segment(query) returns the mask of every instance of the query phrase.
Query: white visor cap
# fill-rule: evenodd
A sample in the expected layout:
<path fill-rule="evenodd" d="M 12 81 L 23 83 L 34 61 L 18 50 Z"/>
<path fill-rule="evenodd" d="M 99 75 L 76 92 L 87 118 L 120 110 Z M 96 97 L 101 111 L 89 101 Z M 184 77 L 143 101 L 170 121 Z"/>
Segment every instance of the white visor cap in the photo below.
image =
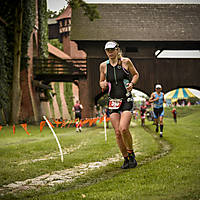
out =
<path fill-rule="evenodd" d="M 115 48 L 117 45 L 118 44 L 112 41 L 107 42 L 105 45 L 105 49 L 104 47 L 105 50 L 111 48 Z"/>
<path fill-rule="evenodd" d="M 161 89 L 163 87 L 159 84 L 157 84 L 155 88 L 157 89 Z"/>

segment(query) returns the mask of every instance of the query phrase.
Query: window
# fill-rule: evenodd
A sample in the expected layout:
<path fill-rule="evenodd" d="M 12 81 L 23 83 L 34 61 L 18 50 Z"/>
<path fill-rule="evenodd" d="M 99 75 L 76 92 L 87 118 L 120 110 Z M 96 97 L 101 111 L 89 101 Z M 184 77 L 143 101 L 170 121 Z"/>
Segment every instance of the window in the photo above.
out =
<path fill-rule="evenodd" d="M 162 50 L 158 50 L 155 52 L 155 56 L 158 58 L 200 58 L 200 50 L 166 50 L 160 51 Z"/>

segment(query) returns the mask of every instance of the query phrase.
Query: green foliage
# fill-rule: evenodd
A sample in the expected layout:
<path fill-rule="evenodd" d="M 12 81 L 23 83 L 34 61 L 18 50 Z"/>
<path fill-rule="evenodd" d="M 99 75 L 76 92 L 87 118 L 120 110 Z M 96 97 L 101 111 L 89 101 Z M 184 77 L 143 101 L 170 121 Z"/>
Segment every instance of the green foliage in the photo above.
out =
<path fill-rule="evenodd" d="M 8 122 L 10 117 L 8 116 L 10 112 L 11 98 L 10 99 L 11 94 L 12 80 L 14 53 L 14 37 L 15 17 L 15 13 L 17 6 L 19 2 L 17 1 L 8 0 L 6 1 L 0 1 L 0 5 L 1 9 L 0 16 L 7 23 L 0 28 L 0 43 L 1 48 L 0 57 L 1 59 L 0 64 L 1 68 L 0 75 L 1 76 L 0 83 L 1 96 L 0 101 L 1 106 L 3 109 L 1 113 Z M 35 0 L 26 1 L 28 0 L 23 0 L 23 25 L 21 51 L 22 49 L 21 56 L 21 70 L 29 65 L 27 63 L 28 58 L 27 53 L 28 49 L 28 45 L 32 31 L 33 31 L 35 20 Z M 0 123 L 2 121 L 1 116 Z"/>
<path fill-rule="evenodd" d="M 57 18 L 61 13 L 62 15 L 63 11 L 67 8 L 65 7 L 61 9 L 57 12 L 58 11 L 53 11 L 49 9 L 47 10 L 48 18 L 51 18 L 49 19 L 53 18 Z"/>
<path fill-rule="evenodd" d="M 4 109 L 0 113 L 5 113 L 9 113 L 10 109 L 11 93 L 10 94 L 11 89 L 13 68 L 14 52 L 14 29 L 16 25 L 15 22 L 15 12 L 19 1 L 7 0 L 5 1 L 0 1 L 0 7 L 1 9 L 0 16 L 5 22 L 4 26 L 0 21 L 0 48 L 1 46 L 0 53 L 0 73 L 1 77 L 0 82 L 1 95 L 0 102 L 0 107 Z M 21 47 L 21 70 L 28 67 L 27 61 L 29 59 L 27 55 L 28 47 L 31 34 L 34 28 L 35 21 L 36 5 L 35 6 L 36 0 L 23 0 L 23 8 L 22 6 L 23 14 L 22 40 Z M 42 31 L 39 31 L 39 46 L 40 52 L 42 57 L 48 57 L 48 50 L 47 46 L 48 36 L 47 30 L 48 26 L 47 23 L 46 4 L 46 0 L 44 1 L 38 1 L 39 13 L 39 27 Z M 0 122 L 2 122 L 2 118 L 0 114 Z"/>
<path fill-rule="evenodd" d="M 65 98 L 68 108 L 69 113 L 72 118 L 73 114 L 72 109 L 74 104 L 73 101 L 73 96 L 72 87 L 72 83 L 66 82 L 64 84 L 64 94 Z"/>
<path fill-rule="evenodd" d="M 9 27 L 13 28 L 14 22 L 14 17 L 15 11 L 14 13 L 16 6 L 17 8 L 18 1 L 8 0 L 4 1 L 0 1 L 0 6 L 1 10 L 0 14 L 1 18 L 5 20 L 5 21 Z"/>
<path fill-rule="evenodd" d="M 47 11 L 48 19 L 51 18 L 49 19 L 54 18 L 58 17 L 57 11 L 53 11 L 49 9 Z"/>
<path fill-rule="evenodd" d="M 15 9 L 17 5 L 17 1 L 13 1 L 9 0 L 7 1 L 0 1 L 0 6 L 1 10 L 0 15 L 4 22 L 0 21 L 0 78 L 0 92 L 1 90 L 0 99 L 0 124 L 4 124 L 9 121 L 9 117 L 11 102 L 10 94 L 11 95 L 12 80 L 13 64 L 14 34 L 14 19 Z"/>
<path fill-rule="evenodd" d="M 196 104 L 196 101 L 197 103 L 200 99 L 196 97 L 189 97 L 187 100 L 187 102 L 189 102 L 189 100 L 192 105 Z"/>
<path fill-rule="evenodd" d="M 30 38 L 32 32 L 34 27 L 35 21 L 35 0 L 31 0 L 27 1 L 28 0 L 23 0 L 23 26 L 22 37 L 22 41 L 21 64 L 21 70 L 26 67 L 27 67 L 28 56 L 27 55 L 28 45 Z M 7 1 L 1 1 L 0 5 L 1 9 L 1 14 L 0 16 L 6 21 L 7 25 L 7 43 L 10 52 L 13 52 L 14 44 L 14 40 L 13 42 L 14 36 L 14 29 L 15 23 L 14 25 L 15 19 L 14 15 L 17 5 L 17 1 L 13 1 L 9 0 Z M 12 64 L 13 61 L 13 56 L 10 56 L 6 58 L 9 59 Z"/>
<path fill-rule="evenodd" d="M 23 68 L 27 68 L 28 64 L 27 62 L 29 58 L 27 55 L 28 49 L 28 45 L 30 38 L 32 32 L 34 27 L 35 21 L 35 16 L 36 18 L 35 11 L 36 7 L 35 2 L 35 0 L 28 0 L 30 1 L 24 0 L 23 3 L 23 25 L 22 40 L 22 44 L 21 51 L 22 49 L 21 56 L 21 71 Z"/>
<path fill-rule="evenodd" d="M 8 53 L 8 48 L 6 38 L 6 32 L 5 27 L 4 25 L 0 25 L 0 66 L 0 78 L 1 76 L 0 83 L 0 89 L 1 93 L 0 102 L 0 123 L 7 123 L 4 121 L 8 121 L 9 116 L 6 115 L 6 113 L 9 113 L 10 107 L 10 100 L 11 82 L 11 66 L 8 58 L 11 56 L 9 52 Z"/>
<path fill-rule="evenodd" d="M 53 104 L 53 99 L 49 99 L 50 109 L 52 114 L 52 118 L 54 118 L 55 120 L 55 116 Z"/>
<path fill-rule="evenodd" d="M 49 43 L 61 50 L 63 51 L 63 45 L 64 44 L 60 43 L 59 39 L 52 39 L 48 41 L 50 42 Z"/>
<path fill-rule="evenodd" d="M 88 17 L 92 22 L 95 18 L 96 19 L 100 18 L 99 14 L 97 10 L 97 6 L 96 5 L 88 4 L 84 1 L 82 0 L 66 0 L 68 4 L 72 7 L 72 9 L 82 8 L 84 12 L 84 15 L 88 16 Z"/>
<path fill-rule="evenodd" d="M 44 1 L 38 1 L 38 5 L 39 27 L 39 56 L 42 58 L 47 58 L 48 56 L 48 45 L 47 47 L 48 39 L 48 20 L 47 9 L 47 5 L 46 0 L 42 0 Z"/>
<path fill-rule="evenodd" d="M 88 16 L 91 21 L 94 21 L 92 20 L 96 19 L 100 18 L 99 14 L 97 10 L 97 6 L 89 4 L 88 4 L 83 0 L 66 0 L 66 3 L 70 5 L 73 9 L 82 8 L 84 12 L 84 15 Z M 67 8 L 65 7 L 61 9 L 57 12 L 58 11 L 53 11 L 49 9 L 48 10 L 47 12 L 48 18 L 57 18 L 61 13 L 62 15 L 63 11 Z"/>
<path fill-rule="evenodd" d="M 194 105 L 192 106 L 188 106 L 190 107 L 186 106 L 182 107 L 183 106 L 179 107 L 176 107 L 177 115 L 178 118 L 188 116 L 186 115 L 192 114 L 198 110 L 196 109 L 199 109 L 200 107 L 198 105 Z M 167 118 L 172 118 L 172 114 L 171 112 L 173 108 L 174 107 L 167 107 L 163 110 L 165 110 L 165 114 L 164 117 Z"/>
<path fill-rule="evenodd" d="M 72 110 L 73 104 L 73 98 L 72 87 L 72 83 L 66 82 L 64 82 L 64 93 L 65 99 L 68 109 L 70 115 L 72 118 L 73 114 Z M 56 98 L 59 108 L 59 109 L 62 116 L 62 104 L 60 94 L 60 89 L 59 84 L 57 81 L 54 85 L 55 92 L 56 94 Z"/>
<path fill-rule="evenodd" d="M 55 82 L 54 85 L 54 87 L 56 95 L 56 99 L 58 104 L 59 110 L 61 114 L 62 117 L 62 105 L 61 101 L 60 92 L 59 82 Z"/>

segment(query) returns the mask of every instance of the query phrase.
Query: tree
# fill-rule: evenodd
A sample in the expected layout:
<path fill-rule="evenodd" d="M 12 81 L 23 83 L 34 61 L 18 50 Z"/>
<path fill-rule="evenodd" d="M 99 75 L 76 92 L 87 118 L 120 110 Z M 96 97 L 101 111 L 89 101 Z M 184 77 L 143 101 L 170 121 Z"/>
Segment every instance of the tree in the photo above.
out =
<path fill-rule="evenodd" d="M 12 60 L 13 65 L 11 65 L 13 73 L 12 74 L 12 90 L 11 117 L 10 122 L 18 124 L 21 105 L 22 93 L 20 86 L 20 72 L 22 69 L 22 67 L 27 67 L 27 63 L 22 60 L 27 57 L 28 44 L 30 37 L 31 33 L 33 30 L 34 24 L 30 23 L 24 23 L 24 18 L 27 18 L 26 11 L 32 10 L 35 14 L 35 7 L 27 6 L 29 1 L 35 5 L 35 2 L 42 2 L 42 6 L 46 4 L 46 0 L 42 1 L 26 0 L 20 0 L 16 1 L 8 0 L 6 1 L 0 1 L 1 12 L 0 13 L 0 17 L 3 17 L 8 25 L 7 39 L 5 39 L 8 44 L 9 49 L 11 53 L 10 60 Z M 83 0 L 67 0 L 66 2 L 70 4 L 73 8 L 77 8 L 81 7 L 84 11 L 87 16 L 92 20 L 99 17 L 95 6 L 86 4 Z M 43 41 L 43 38 L 47 38 L 43 31 L 42 35 L 40 35 L 41 41 L 42 46 L 47 46 L 47 40 Z M 40 49 L 40 55 L 46 56 L 46 49 Z M 46 15 L 47 10 L 41 12 L 43 16 Z M 33 23 L 35 22 L 35 17 L 34 15 L 30 18 L 34 18 Z M 47 19 L 42 18 L 44 22 Z M 25 41 L 23 42 L 22 38 L 25 38 Z M 26 38 L 22 36 L 25 34 Z M 41 17 L 38 18 L 41 20 Z M 44 26 L 41 27 L 44 29 Z M 8 56 L 5 57 L 8 59 Z"/>
<path fill-rule="evenodd" d="M 14 37 L 14 54 L 13 73 L 12 92 L 12 107 L 11 122 L 15 124 L 16 123 L 18 123 L 19 115 L 20 111 L 21 99 L 22 94 L 20 86 L 20 70 L 21 56 L 21 52 L 22 34 L 22 26 L 23 8 L 23 0 L 20 0 L 17 5 L 16 9 L 15 10 L 15 18 Z"/>
<path fill-rule="evenodd" d="M 49 9 L 47 10 L 48 18 L 57 18 L 61 13 L 62 15 L 62 12 L 66 9 L 65 5 L 64 8 L 60 9 L 57 13 L 57 11 L 53 11 Z"/>
<path fill-rule="evenodd" d="M 67 5 L 70 5 L 73 9 L 82 8 L 84 10 L 84 14 L 89 17 L 89 18 L 92 22 L 94 19 L 98 19 L 100 17 L 95 5 L 88 4 L 83 0 L 66 0 Z M 66 8 L 67 7 L 65 7 L 61 9 L 57 12 L 58 11 L 53 11 L 49 9 L 48 8 L 47 14 L 48 12 L 48 18 L 55 18 L 59 16 Z"/>
<path fill-rule="evenodd" d="M 55 18 L 59 15 L 57 15 L 57 11 L 53 11 L 49 9 L 47 11 L 48 16 L 49 20 L 51 18 Z"/>
<path fill-rule="evenodd" d="M 88 4 L 83 0 L 66 0 L 66 1 L 72 8 L 73 9 L 82 8 L 84 12 L 84 15 L 88 16 L 91 21 L 94 21 L 92 20 L 96 19 L 100 18 L 99 14 L 96 8 L 98 7 L 95 5 Z"/>

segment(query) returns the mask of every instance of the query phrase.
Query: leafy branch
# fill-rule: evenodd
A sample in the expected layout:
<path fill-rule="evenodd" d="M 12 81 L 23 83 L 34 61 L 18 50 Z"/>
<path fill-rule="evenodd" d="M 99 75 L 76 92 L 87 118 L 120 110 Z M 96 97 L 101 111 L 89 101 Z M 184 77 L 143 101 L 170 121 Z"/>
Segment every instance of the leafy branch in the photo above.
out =
<path fill-rule="evenodd" d="M 75 9 L 82 8 L 84 12 L 85 17 L 86 16 L 88 16 L 88 17 L 92 22 L 94 19 L 98 19 L 100 18 L 99 13 L 97 9 L 97 6 L 95 5 L 87 4 L 85 1 L 81 0 L 66 0 L 68 4 L 73 8 L 71 9 Z"/>

